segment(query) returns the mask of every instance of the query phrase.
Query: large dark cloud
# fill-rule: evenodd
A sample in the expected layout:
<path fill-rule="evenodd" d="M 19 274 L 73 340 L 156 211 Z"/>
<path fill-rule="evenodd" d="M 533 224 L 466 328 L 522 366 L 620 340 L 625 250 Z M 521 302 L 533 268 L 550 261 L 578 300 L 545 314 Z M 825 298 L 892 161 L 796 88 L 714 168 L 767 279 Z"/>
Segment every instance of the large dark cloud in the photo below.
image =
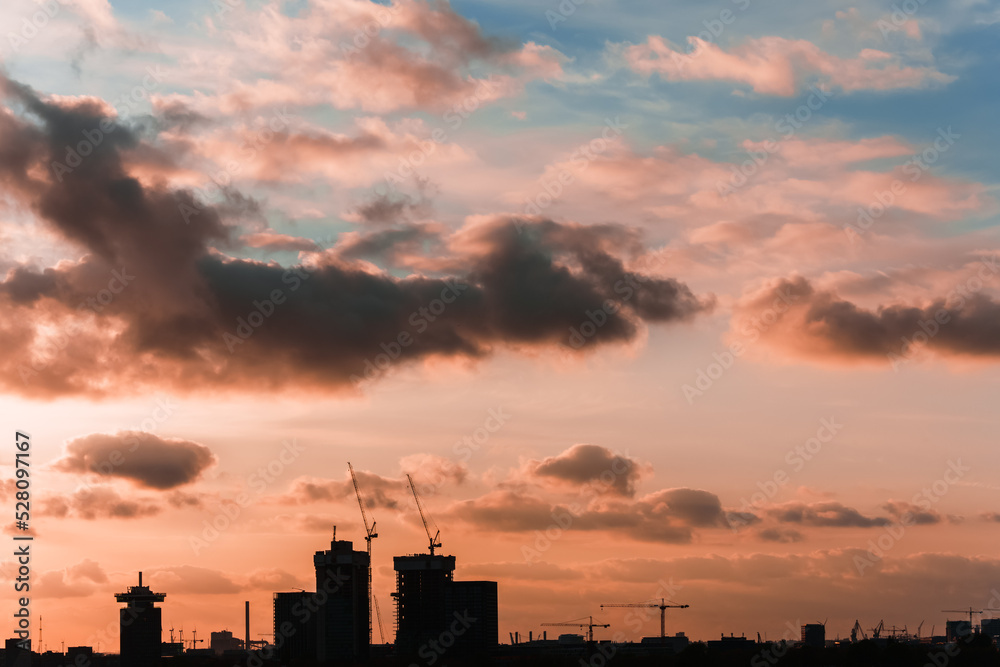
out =
<path fill-rule="evenodd" d="M 572 327 L 580 327 L 592 312 L 601 323 L 580 347 L 633 340 L 643 323 L 686 320 L 712 306 L 676 280 L 629 273 L 625 264 L 644 251 L 634 231 L 617 225 L 583 226 L 536 219 L 498 218 L 463 232 L 459 251 L 441 262 L 442 272 L 399 277 L 326 253 L 307 269 L 227 257 L 215 249 L 239 249 L 234 225 L 243 216 L 259 216 L 259 211 L 236 193 L 216 207 L 197 202 L 190 192 L 172 190 L 158 181 L 140 181 L 130 174 L 128 158 L 145 143 L 134 129 L 103 119 L 104 107 L 96 101 L 52 102 L 16 82 L 1 80 L 11 110 L 0 113 L 0 183 L 84 253 L 79 260 L 40 270 L 26 266 L 15 269 L 0 286 L 0 304 L 18 325 L 0 324 L 0 349 L 5 349 L 0 375 L 8 390 L 42 395 L 118 393 L 145 386 L 166 385 L 178 390 L 219 387 L 258 392 L 282 386 L 336 388 L 381 371 L 373 366 L 378 360 L 408 362 L 436 356 L 484 357 L 500 346 L 566 345 Z M 115 271 L 130 277 L 127 286 L 102 305 L 80 311 L 88 318 L 60 353 L 39 364 L 37 349 L 46 339 L 38 321 L 65 327 L 82 302 L 106 292 Z M 78 164 L 73 158 L 70 172 L 52 168 L 89 137 L 96 138 Z M 409 336 L 409 345 L 396 345 L 401 335 Z M 266 303 L 278 293 L 282 304 Z"/>
<path fill-rule="evenodd" d="M 122 431 L 112 434 L 93 434 L 74 439 L 67 443 L 64 455 L 52 464 L 55 469 L 66 472 L 95 474 L 104 477 L 127 479 L 147 488 L 165 490 L 193 482 L 209 467 L 216 462 L 216 458 L 208 448 L 198 443 L 181 439 L 161 438 L 151 433 L 132 431 Z"/>

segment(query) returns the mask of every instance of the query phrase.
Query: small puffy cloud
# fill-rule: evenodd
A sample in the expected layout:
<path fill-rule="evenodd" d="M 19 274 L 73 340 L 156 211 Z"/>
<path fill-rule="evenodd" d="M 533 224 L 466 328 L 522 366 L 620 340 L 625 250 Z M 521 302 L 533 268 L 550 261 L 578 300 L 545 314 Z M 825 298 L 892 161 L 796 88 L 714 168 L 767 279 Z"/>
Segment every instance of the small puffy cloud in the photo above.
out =
<path fill-rule="evenodd" d="M 764 541 L 780 543 L 790 543 L 802 541 L 804 539 L 802 534 L 796 530 L 775 528 L 761 529 L 757 534 L 760 539 Z"/>
<path fill-rule="evenodd" d="M 892 521 L 885 517 L 869 517 L 862 514 L 857 510 L 837 502 L 823 502 L 807 503 L 794 501 L 769 508 L 765 512 L 768 517 L 779 522 L 819 527 L 872 527 L 889 525 Z"/>
<path fill-rule="evenodd" d="M 576 444 L 558 455 L 530 463 L 530 473 L 536 477 L 550 479 L 576 486 L 588 486 L 596 491 L 631 497 L 635 494 L 636 486 L 641 477 L 642 467 L 637 461 L 621 454 L 600 446 L 588 444 Z"/>
<path fill-rule="evenodd" d="M 825 52 L 809 41 L 770 36 L 749 40 L 727 52 L 720 46 L 695 37 L 688 37 L 690 49 L 675 48 L 660 36 L 652 35 L 641 45 L 616 45 L 612 48 L 622 55 L 626 64 L 636 72 L 647 75 L 654 73 L 670 81 L 713 80 L 734 82 L 748 86 L 761 95 L 793 96 L 813 81 L 826 88 L 837 88 L 843 91 L 918 89 L 947 84 L 956 78 L 930 67 L 905 65 L 900 58 L 887 53 L 866 49 L 854 58 L 842 58 Z"/>
<path fill-rule="evenodd" d="M 305 476 L 297 478 L 292 482 L 290 490 L 279 498 L 280 502 L 287 504 L 309 504 L 321 502 L 341 502 L 348 498 L 352 504 L 356 502 L 353 484 L 348 473 L 343 480 L 327 479 Z M 406 481 L 381 476 L 371 472 L 355 470 L 367 508 L 398 508 L 406 490 Z"/>
<path fill-rule="evenodd" d="M 156 515 L 163 511 L 160 506 L 144 498 L 131 499 L 123 497 L 113 489 L 106 487 L 92 487 L 78 490 L 72 494 L 50 496 L 42 499 L 43 514 L 57 518 L 81 518 L 86 520 L 109 519 L 133 519 Z"/>
<path fill-rule="evenodd" d="M 198 479 L 205 470 L 216 463 L 216 456 L 206 447 L 196 442 L 174 438 L 162 438 L 153 434 L 139 431 L 121 431 L 113 434 L 96 433 L 71 440 L 67 443 L 64 455 L 52 464 L 55 469 L 63 472 L 95 474 L 102 477 L 128 479 L 139 486 L 153 489 L 164 490 L 191 483 Z"/>
<path fill-rule="evenodd" d="M 447 458 L 430 454 L 420 453 L 407 456 L 400 460 L 400 466 L 404 473 L 410 474 L 416 484 L 418 492 L 422 492 L 426 485 L 436 489 L 446 484 L 460 485 L 465 481 L 468 475 L 468 471 L 465 465 Z"/>
<path fill-rule="evenodd" d="M 905 524 L 926 525 L 936 524 L 943 521 L 943 517 L 939 513 L 925 509 L 911 503 L 903 501 L 894 501 L 890 500 L 882 506 L 895 520 Z"/>

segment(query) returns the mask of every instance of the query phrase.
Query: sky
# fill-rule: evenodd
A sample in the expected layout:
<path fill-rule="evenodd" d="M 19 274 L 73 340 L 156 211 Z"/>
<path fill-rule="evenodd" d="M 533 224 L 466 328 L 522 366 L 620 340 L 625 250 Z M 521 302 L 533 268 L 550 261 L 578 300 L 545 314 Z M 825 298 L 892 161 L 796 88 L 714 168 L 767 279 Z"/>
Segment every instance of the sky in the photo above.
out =
<path fill-rule="evenodd" d="M 428 542 L 404 477 L 410 473 L 460 578 L 499 581 L 500 636 L 591 615 L 612 626 L 597 636 L 632 640 L 659 633 L 659 617 L 600 605 L 668 598 L 691 607 L 667 612 L 667 630 L 703 640 L 730 633 L 792 639 L 805 622 L 826 622 L 828 638 L 884 623 L 942 634 L 948 609 L 1000 607 L 1000 456 L 996 449 L 1000 303 L 996 106 L 1000 3 L 966 0 L 943 3 L 822 1 L 781 6 L 749 0 L 711 2 L 324 0 L 149 3 L 99 0 L 12 0 L 0 10 L 0 401 L 4 429 L 31 435 L 32 611 L 44 618 L 44 643 L 117 648 L 115 593 L 143 579 L 164 594 L 164 630 L 242 632 L 243 600 L 251 601 L 253 635 L 269 633 L 271 593 L 315 586 L 311 557 L 336 535 L 364 549 L 364 529 L 346 462 L 353 464 L 380 537 L 373 544 L 374 590 L 391 640 L 394 555 L 423 552 Z M 4 506 L 15 503 L 13 448 L 0 465 Z M 0 573 L 11 581 L 17 564 L 5 555 Z"/>

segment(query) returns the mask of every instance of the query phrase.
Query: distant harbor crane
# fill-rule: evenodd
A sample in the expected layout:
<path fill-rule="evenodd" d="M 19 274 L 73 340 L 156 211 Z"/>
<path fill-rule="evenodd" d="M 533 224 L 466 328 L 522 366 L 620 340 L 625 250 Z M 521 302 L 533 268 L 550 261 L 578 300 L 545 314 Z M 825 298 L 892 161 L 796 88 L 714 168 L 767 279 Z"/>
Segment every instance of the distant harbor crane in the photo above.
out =
<path fill-rule="evenodd" d="M 593 630 L 595 627 L 604 628 L 610 627 L 610 624 L 605 624 L 595 623 L 592 616 L 589 616 L 565 622 L 553 623 L 542 623 L 541 626 L 569 626 L 589 629 L 588 630 L 588 641 L 592 643 L 594 642 Z M 587 619 L 587 623 L 580 623 L 583 619 Z"/>
<path fill-rule="evenodd" d="M 638 603 L 612 603 L 602 604 L 600 608 L 611 607 L 628 607 L 651 608 L 658 608 L 660 611 L 660 639 L 665 638 L 665 613 L 667 608 L 689 608 L 688 604 L 668 604 L 664 598 L 661 598 L 659 604 L 653 601 Z"/>

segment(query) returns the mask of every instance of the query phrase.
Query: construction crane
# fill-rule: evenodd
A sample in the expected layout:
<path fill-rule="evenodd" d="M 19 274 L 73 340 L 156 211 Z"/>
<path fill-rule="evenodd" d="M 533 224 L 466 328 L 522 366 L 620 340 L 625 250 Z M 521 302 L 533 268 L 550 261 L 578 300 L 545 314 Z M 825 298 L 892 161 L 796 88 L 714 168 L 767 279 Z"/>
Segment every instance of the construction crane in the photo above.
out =
<path fill-rule="evenodd" d="M 593 630 L 595 627 L 606 628 L 610 627 L 610 624 L 606 624 L 594 623 L 593 616 L 590 616 L 565 622 L 553 623 L 542 623 L 541 626 L 568 626 L 584 628 L 588 628 L 588 641 L 592 643 L 594 641 Z M 580 623 L 583 619 L 587 619 L 587 623 Z"/>
<path fill-rule="evenodd" d="M 380 643 L 384 644 L 388 642 L 386 642 L 384 629 L 381 615 L 380 610 L 377 599 L 373 594 L 372 600 L 373 600 L 377 618 L 380 635 Z"/>
<path fill-rule="evenodd" d="M 430 524 L 427 518 L 411 476 L 407 472 L 406 476 L 419 513 L 429 540 L 429 550 L 431 555 L 434 555 L 435 549 L 442 546 L 439 541 L 440 532 L 436 525 L 434 526 L 436 531 L 432 537 L 431 533 Z"/>
<path fill-rule="evenodd" d="M 860 624 L 857 619 L 851 631 L 851 642 L 856 643 L 859 641 L 858 636 L 860 635 L 863 640 L 867 640 L 867 636 Z"/>
<path fill-rule="evenodd" d="M 688 604 L 668 604 L 665 599 L 661 598 L 658 604 L 655 600 L 639 603 L 609 603 L 601 605 L 602 610 L 606 607 L 628 607 L 651 608 L 658 608 L 660 611 L 660 639 L 665 638 L 665 612 L 667 608 L 689 608 Z"/>
<path fill-rule="evenodd" d="M 875 628 L 871 628 L 873 635 L 873 639 L 878 640 L 884 630 L 884 621 L 880 620 L 880 623 Z"/>
<path fill-rule="evenodd" d="M 942 610 L 943 613 L 956 613 L 969 614 L 970 629 L 973 623 L 973 614 L 982 614 L 986 610 L 975 610 L 970 606 L 968 610 Z"/>
<path fill-rule="evenodd" d="M 369 605 L 369 645 L 372 641 L 371 599 L 373 587 L 372 584 L 372 540 L 379 536 L 375 530 L 376 522 L 373 520 L 369 526 L 369 521 L 365 506 L 359 486 L 356 475 L 350 462 L 348 462 L 349 469 L 365 527 L 368 558 L 368 583 Z"/>

